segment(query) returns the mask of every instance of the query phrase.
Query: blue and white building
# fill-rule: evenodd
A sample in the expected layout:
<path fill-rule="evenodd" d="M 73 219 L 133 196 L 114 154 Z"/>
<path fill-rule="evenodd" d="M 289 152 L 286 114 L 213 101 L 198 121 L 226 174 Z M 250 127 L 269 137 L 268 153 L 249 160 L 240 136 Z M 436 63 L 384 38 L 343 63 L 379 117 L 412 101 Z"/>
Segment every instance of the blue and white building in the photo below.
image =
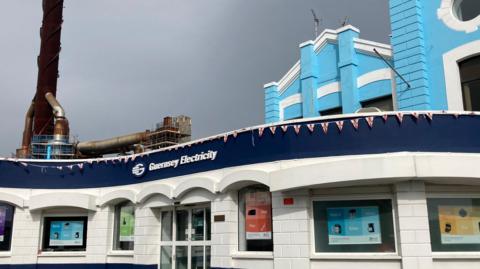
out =
<path fill-rule="evenodd" d="M 335 30 L 325 30 L 317 39 L 300 44 L 300 60 L 279 81 L 265 85 L 265 125 L 242 129 L 156 151 L 117 158 L 74 160 L 33 160 L 4 158 L 0 160 L 0 269 L 68 269 L 263 268 L 315 268 L 417 269 L 480 268 L 480 171 L 476 167 L 480 161 L 480 112 L 480 86 L 480 3 L 476 0 L 390 0 L 392 46 L 361 39 L 357 28 L 348 26 Z M 401 77 L 393 73 L 381 57 L 394 66 Z M 380 108 L 378 112 L 365 112 L 367 107 Z"/>

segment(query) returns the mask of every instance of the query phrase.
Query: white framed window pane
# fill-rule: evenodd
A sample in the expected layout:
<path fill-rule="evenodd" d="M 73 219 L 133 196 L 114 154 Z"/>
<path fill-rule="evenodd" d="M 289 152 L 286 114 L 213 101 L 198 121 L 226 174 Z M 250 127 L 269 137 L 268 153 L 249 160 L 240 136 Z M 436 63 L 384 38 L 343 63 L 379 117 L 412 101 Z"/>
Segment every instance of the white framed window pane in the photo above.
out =
<path fill-rule="evenodd" d="M 192 232 L 191 236 L 191 240 L 194 241 L 200 241 L 204 240 L 204 224 L 205 222 L 204 209 L 192 209 L 192 228 L 191 232 Z"/>
<path fill-rule="evenodd" d="M 161 246 L 160 268 L 161 269 L 172 269 L 172 246 Z"/>
<path fill-rule="evenodd" d="M 206 261 L 205 263 L 206 269 L 210 269 L 211 267 L 210 260 L 211 262 L 211 246 L 206 246 L 205 249 L 205 255 Z"/>
<path fill-rule="evenodd" d="M 115 250 L 134 250 L 134 241 L 135 219 L 135 205 L 130 202 L 126 202 L 120 204 L 115 207 L 115 223 L 114 228 L 115 230 L 114 247 Z"/>
<path fill-rule="evenodd" d="M 202 246 L 192 246 L 191 249 L 191 269 L 203 269 L 204 267 L 204 259 L 203 261 L 204 253 L 204 247 Z"/>
<path fill-rule="evenodd" d="M 445 251 L 449 252 L 462 251 L 480 251 L 480 199 L 462 198 L 432 198 L 427 200 L 432 251 L 440 252 Z"/>
<path fill-rule="evenodd" d="M 188 230 L 188 228 L 189 214 L 187 210 L 178 210 L 175 212 L 176 216 L 176 241 L 186 241 L 188 240 L 187 235 L 190 234 Z"/>
<path fill-rule="evenodd" d="M 175 263 L 176 269 L 187 269 L 188 267 L 188 247 L 186 246 L 176 246 L 175 251 L 176 251 L 175 256 Z"/>
<path fill-rule="evenodd" d="M 172 241 L 172 237 L 173 228 L 172 230 L 173 222 L 173 215 L 172 211 L 163 211 L 161 214 L 161 241 Z"/>
<path fill-rule="evenodd" d="M 360 200 L 356 201 L 313 201 L 314 224 L 315 252 L 395 252 L 395 240 L 391 200 Z"/>

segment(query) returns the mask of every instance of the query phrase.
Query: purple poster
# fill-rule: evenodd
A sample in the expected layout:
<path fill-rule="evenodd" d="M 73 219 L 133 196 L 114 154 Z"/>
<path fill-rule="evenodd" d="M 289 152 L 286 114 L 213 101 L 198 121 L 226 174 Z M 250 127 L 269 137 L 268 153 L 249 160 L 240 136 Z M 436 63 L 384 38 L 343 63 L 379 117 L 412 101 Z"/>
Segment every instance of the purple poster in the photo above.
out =
<path fill-rule="evenodd" d="M 5 231 L 6 212 L 6 207 L 0 207 L 0 242 L 2 242 L 4 241 Z"/>

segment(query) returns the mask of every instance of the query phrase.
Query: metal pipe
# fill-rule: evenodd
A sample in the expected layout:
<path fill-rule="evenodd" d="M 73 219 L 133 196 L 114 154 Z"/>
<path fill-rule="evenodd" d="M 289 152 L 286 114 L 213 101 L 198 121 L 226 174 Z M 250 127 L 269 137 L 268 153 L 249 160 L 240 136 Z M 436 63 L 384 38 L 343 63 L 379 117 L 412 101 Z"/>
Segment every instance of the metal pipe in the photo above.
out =
<path fill-rule="evenodd" d="M 47 92 L 45 95 L 45 98 L 50 106 L 52 107 L 54 115 L 56 119 L 61 118 L 65 118 L 65 112 L 63 108 L 55 97 L 51 92 Z"/>
<path fill-rule="evenodd" d="M 109 139 L 97 141 L 91 141 L 81 142 L 77 144 L 77 150 L 83 155 L 100 155 L 118 152 L 118 149 L 126 148 L 146 140 L 149 136 L 149 132 L 142 132 L 116 137 Z"/>
<path fill-rule="evenodd" d="M 34 106 L 35 105 L 34 101 L 32 101 L 27 112 L 25 116 L 24 130 L 23 132 L 21 148 L 17 150 L 17 155 L 16 153 L 17 158 L 27 158 L 29 155 L 33 129 Z"/>

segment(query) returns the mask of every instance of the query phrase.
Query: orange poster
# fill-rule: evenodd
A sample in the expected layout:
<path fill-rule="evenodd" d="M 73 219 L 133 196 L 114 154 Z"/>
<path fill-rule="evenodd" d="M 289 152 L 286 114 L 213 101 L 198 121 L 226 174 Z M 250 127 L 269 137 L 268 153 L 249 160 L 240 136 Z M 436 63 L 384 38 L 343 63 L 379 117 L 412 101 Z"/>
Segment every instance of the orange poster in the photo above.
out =
<path fill-rule="evenodd" d="M 253 193 L 247 193 L 246 196 L 246 240 L 267 240 L 272 238 L 271 209 L 271 200 L 269 192 L 255 192 Z"/>
<path fill-rule="evenodd" d="M 439 206 L 439 222 L 442 244 L 476 244 L 480 243 L 480 207 L 470 206 Z"/>

